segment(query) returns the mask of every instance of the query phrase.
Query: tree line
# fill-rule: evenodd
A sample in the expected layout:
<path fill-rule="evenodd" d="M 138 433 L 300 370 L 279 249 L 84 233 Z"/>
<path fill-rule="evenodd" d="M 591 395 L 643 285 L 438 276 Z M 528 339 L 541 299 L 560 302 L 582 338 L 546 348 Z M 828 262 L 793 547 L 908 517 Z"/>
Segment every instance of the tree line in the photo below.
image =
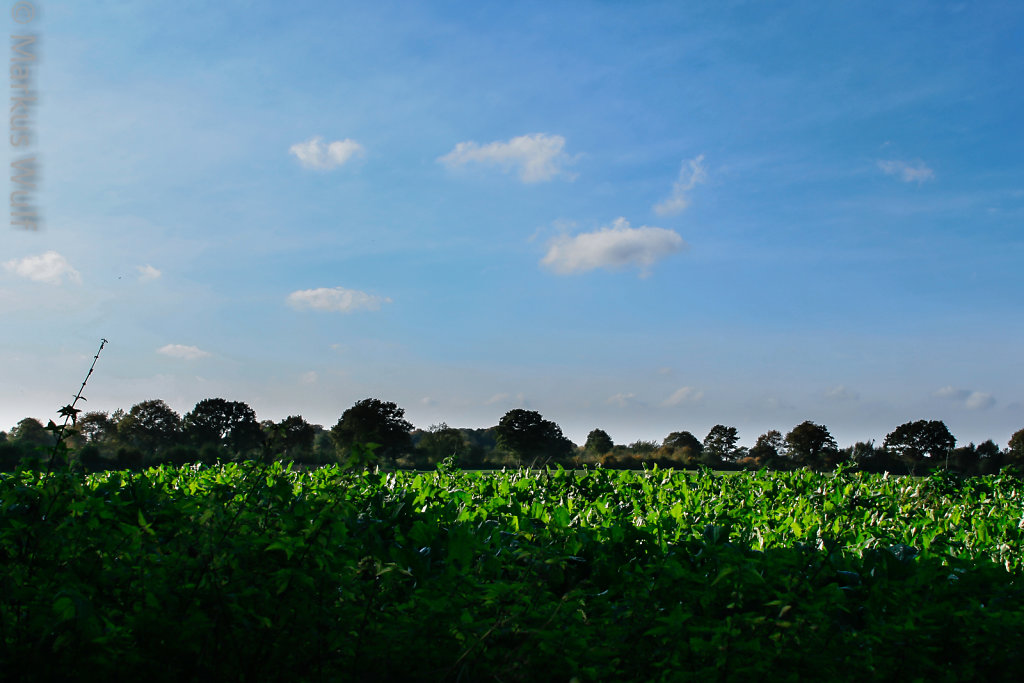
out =
<path fill-rule="evenodd" d="M 702 440 L 687 430 L 671 432 L 664 440 L 615 444 L 605 430 L 593 429 L 580 447 L 564 436 L 560 427 L 536 411 L 512 409 L 493 427 L 481 429 L 454 428 L 443 423 L 416 430 L 396 404 L 375 398 L 362 399 L 346 410 L 330 430 L 293 415 L 278 422 L 257 420 L 254 410 L 244 402 L 213 398 L 200 401 L 182 417 L 160 399 L 137 402 L 129 411 L 89 412 L 75 418 L 64 440 L 73 453 L 74 465 L 90 471 L 105 469 L 134 469 L 162 464 L 213 463 L 263 458 L 285 460 L 308 466 L 345 462 L 348 466 L 427 469 L 448 458 L 464 469 L 559 465 L 569 468 L 600 465 L 607 468 L 636 469 L 654 466 L 692 469 L 703 466 L 722 470 L 810 468 L 828 472 L 841 465 L 870 472 L 918 475 L 941 469 L 969 475 L 995 473 L 1007 468 L 1024 474 L 1024 429 L 1015 432 L 1002 450 L 992 440 L 960 446 L 941 420 L 919 420 L 898 425 L 878 446 L 871 440 L 840 449 L 826 426 L 805 420 L 785 434 L 775 429 L 763 433 L 750 448 L 738 445 L 738 429 L 716 424 Z M 8 432 L 0 432 L 0 469 L 11 470 L 26 458 L 46 462 L 57 440 L 57 426 L 27 416 Z"/>

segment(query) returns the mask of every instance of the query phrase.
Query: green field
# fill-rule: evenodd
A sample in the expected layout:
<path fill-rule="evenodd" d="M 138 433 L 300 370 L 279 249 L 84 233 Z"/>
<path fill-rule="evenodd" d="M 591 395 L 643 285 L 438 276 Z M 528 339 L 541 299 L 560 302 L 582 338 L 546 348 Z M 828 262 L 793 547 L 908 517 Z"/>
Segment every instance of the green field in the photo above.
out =
<path fill-rule="evenodd" d="M 434 472 L 345 472 L 335 467 L 299 472 L 282 465 L 247 464 L 91 474 L 21 472 L 0 478 L 0 679 L 100 679 L 296 681 L 397 680 L 527 681 L 550 680 L 1009 680 L 1024 661 L 1024 529 L 1024 486 L 1016 477 L 935 477 L 920 479 L 850 473 L 766 472 L 720 477 L 709 472 L 564 470 L 464 473 L 444 465 Z"/>

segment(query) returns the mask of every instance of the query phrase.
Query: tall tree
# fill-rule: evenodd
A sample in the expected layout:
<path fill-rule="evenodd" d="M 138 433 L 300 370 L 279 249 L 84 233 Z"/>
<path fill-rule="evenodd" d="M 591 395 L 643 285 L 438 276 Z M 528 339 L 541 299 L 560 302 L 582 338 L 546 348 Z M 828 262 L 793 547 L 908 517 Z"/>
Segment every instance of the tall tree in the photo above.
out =
<path fill-rule="evenodd" d="M 568 457 L 575 446 L 565 437 L 557 424 L 544 418 L 539 412 L 520 409 L 513 409 L 502 417 L 496 429 L 499 446 L 513 453 L 523 461 L 552 458 L 556 460 Z"/>
<path fill-rule="evenodd" d="M 330 433 L 340 456 L 347 460 L 355 453 L 354 446 L 364 447 L 370 444 L 377 444 L 373 459 L 392 462 L 399 456 L 412 450 L 412 442 L 411 438 L 412 424 L 404 419 L 404 410 L 392 402 L 387 402 L 374 398 L 368 398 L 357 402 L 344 412 Z"/>
<path fill-rule="evenodd" d="M 932 465 L 941 462 L 944 466 L 955 445 L 955 439 L 941 420 L 919 420 L 901 424 L 884 438 L 883 447 L 905 464 L 910 472 L 914 473 L 919 465 L 926 460 Z"/>
<path fill-rule="evenodd" d="M 819 469 L 825 469 L 830 458 L 834 458 L 838 450 L 837 444 L 827 428 L 810 421 L 805 421 L 796 427 L 786 435 L 785 441 L 788 453 L 794 464 L 800 467 L 807 466 Z"/>
<path fill-rule="evenodd" d="M 55 441 L 55 435 L 46 429 L 38 419 L 27 417 L 19 421 L 16 426 L 11 430 L 10 441 L 19 444 L 23 447 L 33 448 L 31 447 L 49 448 L 53 446 Z"/>
<path fill-rule="evenodd" d="M 445 458 L 452 457 L 459 461 L 468 449 L 460 430 L 449 426 L 444 422 L 435 425 L 431 425 L 427 432 L 421 436 L 416 446 L 419 456 L 417 460 L 422 466 L 433 466 Z"/>
<path fill-rule="evenodd" d="M 118 435 L 127 445 L 144 453 L 153 454 L 176 445 L 182 434 L 180 416 L 162 400 L 148 400 L 134 405 L 131 409 L 118 423 Z"/>
<path fill-rule="evenodd" d="M 182 422 L 185 433 L 197 449 L 212 444 L 226 448 L 241 455 L 259 446 L 262 440 L 262 432 L 253 409 L 244 402 L 228 401 L 222 398 L 208 398 L 197 403 L 191 412 L 186 414 Z"/>
<path fill-rule="evenodd" d="M 602 429 L 596 428 L 588 434 L 584 447 L 584 451 L 596 455 L 602 455 L 611 451 L 614 447 L 614 443 L 610 436 Z"/>
<path fill-rule="evenodd" d="M 777 430 L 771 430 L 759 436 L 756 441 L 755 446 L 750 449 L 749 455 L 757 467 L 777 467 L 780 463 L 780 459 L 785 448 L 785 442 L 781 433 Z"/>
<path fill-rule="evenodd" d="M 307 461 L 312 458 L 317 431 L 317 427 L 309 423 L 300 416 L 290 416 L 277 423 L 270 421 L 264 424 L 264 436 L 270 448 L 274 450 L 274 455 L 287 460 Z"/>
<path fill-rule="evenodd" d="M 729 427 L 722 425 L 715 425 L 709 432 L 703 443 L 703 450 L 706 455 L 728 462 L 734 460 L 737 452 L 738 432 L 735 427 Z"/>

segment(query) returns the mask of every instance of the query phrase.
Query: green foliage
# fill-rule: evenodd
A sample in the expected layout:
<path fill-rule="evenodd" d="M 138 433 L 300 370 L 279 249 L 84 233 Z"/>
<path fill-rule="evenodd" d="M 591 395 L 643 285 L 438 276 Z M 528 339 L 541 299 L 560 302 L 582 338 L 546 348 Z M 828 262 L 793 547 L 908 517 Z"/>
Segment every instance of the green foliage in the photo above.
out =
<path fill-rule="evenodd" d="M 513 409 L 506 413 L 499 422 L 496 429 L 498 445 L 516 455 L 525 464 L 530 464 L 526 460 L 542 462 L 552 458 L 557 459 L 566 458 L 572 451 L 574 446 L 563 434 L 560 427 L 554 422 L 544 419 L 539 412 L 520 409 Z"/>
<path fill-rule="evenodd" d="M 608 433 L 601 429 L 594 429 L 588 435 L 584 446 L 584 450 L 595 455 L 602 455 L 611 451 L 614 447 L 614 443 Z"/>
<path fill-rule="evenodd" d="M 821 470 L 831 469 L 837 459 L 838 449 L 836 442 L 826 427 L 810 421 L 806 421 L 795 427 L 785 436 L 785 443 L 788 456 L 794 464 L 801 467 L 806 466 Z"/>
<path fill-rule="evenodd" d="M 330 431 L 330 435 L 335 444 L 339 454 L 343 460 L 352 460 L 352 449 L 359 444 L 378 444 L 377 457 L 392 461 L 399 456 L 412 450 L 412 441 L 410 435 L 413 425 L 404 419 L 404 409 L 398 407 L 395 403 L 382 401 L 374 398 L 369 398 L 357 402 L 343 413 L 339 420 Z"/>
<path fill-rule="evenodd" d="M 118 423 L 118 436 L 127 447 L 145 453 L 156 453 L 161 450 L 177 445 L 182 432 L 181 417 L 162 400 L 148 400 L 134 405 L 128 413 Z"/>
<path fill-rule="evenodd" d="M 197 449 L 209 444 L 223 447 L 240 454 L 247 453 L 260 445 L 263 436 L 253 409 L 244 402 L 230 401 L 220 398 L 209 398 L 198 402 L 192 410 L 183 417 L 181 425 L 183 432 Z"/>
<path fill-rule="evenodd" d="M 920 480 L 839 471 L 830 477 L 805 470 L 716 476 L 710 473 L 525 470 L 469 474 L 447 458 L 430 474 L 328 468 L 299 472 L 279 462 L 157 468 L 86 475 L 21 471 L 0 478 L 0 666 L 42 679 L 331 681 L 336 680 L 840 680 L 1012 680 L 1024 658 L 1024 562 L 1020 521 L 1024 489 L 1019 479 L 995 476 L 964 479 L 944 473 Z"/>
<path fill-rule="evenodd" d="M 885 437 L 883 447 L 891 452 L 901 461 L 906 464 L 910 471 L 914 472 L 919 464 L 926 460 L 934 464 L 945 461 L 955 446 L 955 439 L 941 420 L 919 420 L 900 425 Z"/>
<path fill-rule="evenodd" d="M 738 432 L 736 428 L 722 425 L 715 425 L 709 432 L 703 443 L 703 453 L 708 464 L 718 461 L 730 461 L 735 459 L 737 455 Z"/>

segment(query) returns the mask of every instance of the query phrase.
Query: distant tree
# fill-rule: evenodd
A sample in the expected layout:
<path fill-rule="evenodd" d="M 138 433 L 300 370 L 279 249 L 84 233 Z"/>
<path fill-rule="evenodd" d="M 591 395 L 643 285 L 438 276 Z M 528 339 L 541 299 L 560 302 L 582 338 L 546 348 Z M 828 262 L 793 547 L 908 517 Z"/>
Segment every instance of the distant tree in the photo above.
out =
<path fill-rule="evenodd" d="M 662 446 L 663 459 L 670 465 L 680 464 L 684 467 L 693 468 L 700 464 L 703 451 L 703 443 L 689 431 L 677 431 L 669 434 L 664 440 Z"/>
<path fill-rule="evenodd" d="M 331 437 L 341 458 L 347 460 L 355 453 L 354 446 L 365 447 L 369 444 L 378 444 L 371 460 L 392 464 L 399 456 L 412 450 L 411 430 L 413 425 L 404 419 L 404 410 L 392 402 L 387 402 L 374 398 L 368 398 L 357 402 L 343 413 L 340 419 L 330 431 Z"/>
<path fill-rule="evenodd" d="M 516 455 L 521 462 L 542 461 L 549 459 L 566 459 L 571 455 L 574 445 L 563 434 L 559 426 L 555 423 L 544 419 L 539 412 L 520 409 L 513 409 L 503 416 L 496 427 L 498 445 Z"/>
<path fill-rule="evenodd" d="M 222 398 L 208 398 L 198 402 L 192 410 L 184 416 L 182 423 L 185 434 L 197 449 L 212 443 L 240 456 L 259 446 L 263 437 L 253 409 L 244 402 L 228 401 Z"/>
<path fill-rule="evenodd" d="M 955 439 L 941 420 L 920 420 L 901 424 L 884 438 L 883 447 L 905 464 L 912 475 L 921 463 L 926 461 L 933 466 L 940 463 L 945 464 L 955 446 Z"/>
<path fill-rule="evenodd" d="M 116 425 L 110 418 L 109 414 L 105 412 L 92 411 L 86 413 L 77 419 L 77 428 L 83 439 L 86 443 L 100 443 L 111 439 L 116 436 Z"/>
<path fill-rule="evenodd" d="M 453 428 L 442 422 L 442 423 L 430 426 L 429 430 L 421 436 L 416 446 L 417 454 L 417 466 L 432 467 L 445 458 L 452 456 L 456 458 L 456 462 L 460 461 L 467 450 L 467 446 L 459 429 Z"/>
<path fill-rule="evenodd" d="M 795 465 L 799 467 L 807 466 L 817 469 L 826 469 L 830 461 L 834 460 L 838 450 L 836 442 L 826 427 L 810 421 L 805 421 L 796 427 L 786 435 L 785 440 L 788 455 Z"/>
<path fill-rule="evenodd" d="M 706 458 L 716 459 L 724 461 L 732 461 L 736 458 L 737 452 L 738 433 L 736 428 L 722 425 L 715 425 L 708 433 L 703 443 L 703 451 Z"/>
<path fill-rule="evenodd" d="M 629 450 L 638 455 L 647 456 L 651 455 L 659 448 L 659 444 L 655 441 L 641 440 L 637 440 L 629 445 Z"/>
<path fill-rule="evenodd" d="M 948 457 L 947 469 L 964 474 L 976 474 L 979 467 L 980 456 L 977 448 L 972 441 L 969 445 L 957 447 L 952 449 Z"/>
<path fill-rule="evenodd" d="M 1003 454 L 1002 463 L 1005 466 L 1010 466 L 1014 468 L 1019 472 L 1024 472 L 1024 428 L 1014 433 L 1009 439 L 1006 450 Z"/>
<path fill-rule="evenodd" d="M 686 448 L 692 449 L 696 454 L 703 450 L 703 443 L 698 439 L 689 431 L 677 431 L 669 434 L 665 439 L 663 443 L 663 447 L 678 450 Z"/>
<path fill-rule="evenodd" d="M 749 451 L 741 466 L 749 468 L 755 468 L 768 467 L 773 468 L 778 467 L 782 464 L 781 457 L 785 448 L 783 436 L 778 430 L 771 430 L 758 437 L 754 446 Z"/>
<path fill-rule="evenodd" d="M 160 451 L 178 444 L 182 434 L 181 417 L 162 400 L 149 400 L 136 404 L 118 423 L 118 437 L 126 446 L 125 453 L 119 459 L 123 458 L 129 463 L 135 463 L 139 457 L 138 453 L 152 456 Z"/>
<path fill-rule="evenodd" d="M 27 417 L 19 421 L 10 433 L 10 442 L 19 444 L 24 449 L 30 449 L 35 447 L 46 449 L 53 447 L 56 439 L 53 433 L 45 428 L 38 419 Z"/>
<path fill-rule="evenodd" d="M 312 460 L 317 429 L 300 416 L 290 416 L 277 423 L 269 420 L 261 423 L 261 427 L 266 446 L 271 452 L 272 456 L 285 460 L 290 460 L 303 462 Z"/>
<path fill-rule="evenodd" d="M 588 435 L 584 447 L 584 451 L 596 455 L 602 455 L 611 451 L 614 447 L 614 443 L 608 433 L 601 429 L 594 429 Z"/>

